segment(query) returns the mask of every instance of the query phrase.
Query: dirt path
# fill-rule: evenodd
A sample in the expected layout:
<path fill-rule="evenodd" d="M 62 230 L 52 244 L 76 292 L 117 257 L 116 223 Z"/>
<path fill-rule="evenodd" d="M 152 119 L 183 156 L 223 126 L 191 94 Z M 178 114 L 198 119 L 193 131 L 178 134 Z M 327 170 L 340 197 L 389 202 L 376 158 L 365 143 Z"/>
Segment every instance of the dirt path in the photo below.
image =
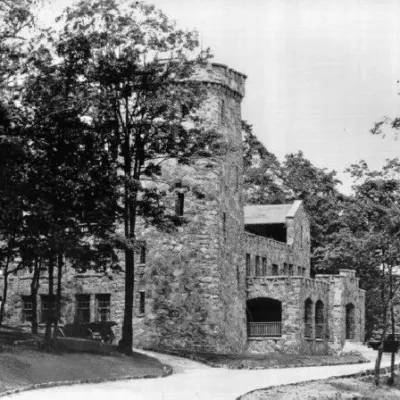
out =
<path fill-rule="evenodd" d="M 293 383 L 355 373 L 373 367 L 373 362 L 366 364 L 357 364 L 341 366 L 332 366 L 301 368 L 291 368 L 276 370 L 231 370 L 219 368 L 212 368 L 196 362 L 178 357 L 154 353 L 146 352 L 146 354 L 156 357 L 162 362 L 171 365 L 174 369 L 174 375 L 164 378 L 115 382 L 56 388 L 27 392 L 12 396 L 16 400 L 94 400 L 105 399 L 128 400 L 234 400 L 240 395 L 255 389 L 276 385 Z M 371 360 L 376 353 L 365 348 L 362 353 Z M 389 357 L 385 356 L 383 366 L 389 365 Z"/>

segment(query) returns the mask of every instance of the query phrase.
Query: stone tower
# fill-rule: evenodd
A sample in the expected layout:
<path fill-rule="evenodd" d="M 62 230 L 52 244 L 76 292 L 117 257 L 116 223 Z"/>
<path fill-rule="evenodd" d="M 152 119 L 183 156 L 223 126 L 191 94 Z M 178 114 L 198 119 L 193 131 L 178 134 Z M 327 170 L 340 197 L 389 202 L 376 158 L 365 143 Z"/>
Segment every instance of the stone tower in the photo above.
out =
<path fill-rule="evenodd" d="M 245 76 L 223 65 L 211 64 L 196 73 L 193 79 L 205 85 L 207 89 L 207 98 L 199 112 L 209 126 L 218 130 L 228 142 L 228 152 L 216 160 L 200 160 L 193 166 L 178 166 L 172 161 L 163 172 L 165 179 L 175 180 L 184 199 L 184 217 L 188 221 L 173 234 L 163 234 L 152 228 L 143 228 L 141 239 L 145 241 L 148 255 L 145 266 L 137 268 L 136 285 L 136 295 L 137 304 L 146 297 L 144 313 L 137 312 L 134 318 L 134 340 L 138 346 L 158 348 L 184 348 L 218 352 L 242 352 L 246 347 L 245 279 L 243 246 L 242 241 L 244 226 L 242 184 L 243 160 L 241 128 L 241 101 L 244 95 Z M 167 206 L 174 208 L 174 198 Z M 198 190 L 185 190 L 189 186 Z"/>

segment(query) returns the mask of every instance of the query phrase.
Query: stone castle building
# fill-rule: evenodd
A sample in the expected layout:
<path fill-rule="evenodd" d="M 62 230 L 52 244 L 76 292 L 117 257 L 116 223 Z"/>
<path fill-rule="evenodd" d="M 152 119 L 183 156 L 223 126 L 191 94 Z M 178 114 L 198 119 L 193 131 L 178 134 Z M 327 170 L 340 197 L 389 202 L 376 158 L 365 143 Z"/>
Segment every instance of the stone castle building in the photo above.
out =
<path fill-rule="evenodd" d="M 167 201 L 166 206 L 186 219 L 187 223 L 179 227 L 176 232 L 167 234 L 144 225 L 138 238 L 140 245 L 136 254 L 134 330 L 134 342 L 137 347 L 180 349 L 226 353 L 283 351 L 289 353 L 315 354 L 333 352 L 342 348 L 345 339 L 363 341 L 364 336 L 365 292 L 358 287 L 358 281 L 353 271 L 344 269 L 337 275 L 319 275 L 310 279 L 310 233 L 308 217 L 301 202 L 296 200 L 293 204 L 244 206 L 242 186 L 243 161 L 241 123 L 241 101 L 244 95 L 245 76 L 223 65 L 213 64 L 197 72 L 193 79 L 206 85 L 208 96 L 201 111 L 208 124 L 221 132 L 229 145 L 227 154 L 214 160 L 198 160 L 194 166 L 181 166 L 171 160 L 163 171 L 164 179 L 175 184 L 176 191 Z M 63 277 L 62 322 L 102 320 L 118 321 L 117 335 L 122 326 L 124 293 L 123 274 L 81 273 L 67 268 Z M 5 322 L 28 325 L 32 316 L 32 304 L 30 296 L 30 277 L 27 273 L 10 278 Z M 39 321 L 43 321 L 51 300 L 46 295 L 47 286 L 44 281 L 39 290 Z"/>

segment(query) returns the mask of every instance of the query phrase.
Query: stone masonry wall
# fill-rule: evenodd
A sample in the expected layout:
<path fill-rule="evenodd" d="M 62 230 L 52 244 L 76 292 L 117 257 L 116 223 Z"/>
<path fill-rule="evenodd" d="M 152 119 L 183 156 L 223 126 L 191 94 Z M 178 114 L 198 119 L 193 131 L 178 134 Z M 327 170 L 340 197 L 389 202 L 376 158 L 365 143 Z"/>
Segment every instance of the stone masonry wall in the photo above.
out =
<path fill-rule="evenodd" d="M 188 221 L 173 232 L 165 233 L 139 222 L 137 239 L 146 243 L 146 264 L 137 264 L 135 270 L 134 341 L 136 346 L 182 348 L 210 351 L 240 352 L 245 348 L 246 339 L 244 258 L 241 239 L 244 228 L 242 186 L 242 151 L 240 102 L 244 94 L 244 76 L 222 65 L 211 65 L 194 75 L 194 80 L 200 81 L 207 88 L 208 96 L 200 113 L 206 127 L 217 129 L 227 141 L 229 151 L 224 157 L 211 160 L 198 160 L 194 166 L 181 166 L 172 160 L 163 169 L 164 189 L 167 191 L 179 182 L 179 191 L 184 194 L 184 218 Z M 123 308 L 123 273 L 110 279 L 99 276 L 74 277 L 64 283 L 65 308 L 63 320 L 70 323 L 75 313 L 74 299 L 77 293 L 91 294 L 91 308 L 98 293 L 111 293 L 111 319 L 118 322 L 117 337 L 122 326 Z M 21 294 L 29 294 L 28 281 L 17 278 L 11 290 L 17 294 L 14 301 L 10 298 L 9 314 L 20 322 Z M 165 201 L 165 207 L 175 213 L 175 195 L 172 191 Z M 140 314 L 139 299 L 145 295 L 145 312 Z M 123 254 L 119 265 L 124 266 Z M 43 294 L 47 290 L 43 284 Z"/>
<path fill-rule="evenodd" d="M 294 215 L 291 215 L 286 218 L 287 232 L 287 244 L 291 245 L 293 257 L 296 263 L 296 265 L 305 266 L 306 270 L 305 276 L 310 276 L 310 226 L 309 219 L 304 209 L 303 205 L 300 201 L 296 201 L 293 206 L 299 205 Z"/>
<path fill-rule="evenodd" d="M 316 275 L 316 279 L 324 280 L 330 284 L 330 308 L 328 317 L 330 321 L 330 325 L 329 334 L 330 340 L 329 344 L 332 351 L 337 351 L 342 348 L 346 340 L 346 305 L 350 304 L 354 304 L 354 341 L 364 341 L 365 317 L 365 291 L 359 288 L 359 279 L 355 277 L 355 271 L 351 270 L 339 269 L 339 275 Z"/>
<path fill-rule="evenodd" d="M 204 351 L 239 352 L 244 349 L 246 339 L 244 262 L 241 239 L 244 226 L 243 218 L 241 124 L 240 103 L 243 92 L 244 76 L 217 64 L 201 71 L 195 78 L 207 85 L 208 95 L 200 114 L 213 127 L 223 134 L 229 146 L 229 151 L 223 158 L 215 161 L 207 160 L 200 161 L 193 167 L 184 167 L 170 164 L 163 172 L 163 180 L 180 179 L 185 187 L 197 185 L 199 196 L 188 190 L 185 194 L 185 217 L 188 221 L 174 234 L 164 234 L 150 227 L 144 227 L 139 238 L 146 241 L 148 250 L 148 264 L 143 276 L 137 278 L 146 292 L 147 310 L 144 316 L 134 319 L 134 336 L 136 345 L 146 347 L 195 349 Z"/>
<path fill-rule="evenodd" d="M 63 287 L 61 310 L 61 324 L 70 323 L 74 322 L 76 314 L 76 295 L 81 294 L 86 294 L 90 296 L 90 316 L 92 321 L 96 319 L 96 295 L 106 294 L 110 295 L 110 320 L 119 321 L 122 317 L 123 308 L 120 307 L 124 300 L 123 289 L 123 278 L 122 274 L 104 274 L 90 272 L 81 274 L 70 268 L 66 267 L 63 271 L 63 277 L 62 281 Z M 30 327 L 30 322 L 24 321 L 23 314 L 23 303 L 22 296 L 30 296 L 31 292 L 30 286 L 31 278 L 31 274 L 24 272 L 19 272 L 18 276 L 9 276 L 9 283 L 8 298 L 6 304 L 6 317 L 5 322 L 16 326 L 23 326 Z M 48 280 L 45 274 L 41 280 L 38 292 L 38 318 L 39 326 L 45 326 L 42 322 L 42 295 L 48 295 Z M 121 325 L 113 329 L 118 337 Z M 4 284 L 0 281 L 0 290 Z M 55 272 L 55 281 L 57 277 L 57 272 Z"/>
<path fill-rule="evenodd" d="M 250 276 L 256 276 L 256 256 L 260 256 L 260 267 L 262 272 L 263 258 L 266 258 L 267 268 L 266 276 L 271 276 L 273 274 L 272 268 L 275 264 L 278 268 L 278 275 L 289 275 L 289 265 L 293 265 L 293 276 L 303 276 L 303 268 L 306 268 L 305 276 L 309 276 L 309 262 L 306 260 L 304 255 L 301 257 L 299 256 L 300 250 L 294 251 L 292 245 L 280 242 L 272 239 L 258 236 L 245 231 L 243 238 L 244 250 L 245 254 L 250 254 Z M 287 269 L 285 272 L 284 268 L 285 264 Z M 302 249 L 305 253 L 306 249 Z"/>
<path fill-rule="evenodd" d="M 326 317 L 329 306 L 329 284 L 325 282 L 303 277 L 288 277 L 281 276 L 277 277 L 253 277 L 247 279 L 247 296 L 248 300 L 259 298 L 270 298 L 278 300 L 282 303 L 282 336 L 273 339 L 265 338 L 248 338 L 248 351 L 253 352 L 280 352 L 296 354 L 326 354 L 328 351 L 328 344 L 326 339 L 315 339 L 313 327 L 311 338 L 305 338 L 304 305 L 307 298 L 311 299 L 313 304 L 312 321 L 314 321 L 315 313 L 315 305 L 318 299 L 324 303 L 324 310 Z"/>

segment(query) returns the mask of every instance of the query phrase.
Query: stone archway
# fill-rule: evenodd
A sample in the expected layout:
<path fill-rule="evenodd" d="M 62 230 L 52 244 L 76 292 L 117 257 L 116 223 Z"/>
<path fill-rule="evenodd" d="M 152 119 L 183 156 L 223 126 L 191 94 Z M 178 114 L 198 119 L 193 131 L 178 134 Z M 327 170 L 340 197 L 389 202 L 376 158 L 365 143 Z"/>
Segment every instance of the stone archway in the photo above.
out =
<path fill-rule="evenodd" d="M 281 336 L 282 312 L 282 303 L 278 300 L 270 298 L 255 298 L 247 301 L 248 336 Z"/>
<path fill-rule="evenodd" d="M 355 308 L 354 304 L 350 303 L 349 302 L 346 306 L 346 340 L 354 340 L 355 338 Z"/>

